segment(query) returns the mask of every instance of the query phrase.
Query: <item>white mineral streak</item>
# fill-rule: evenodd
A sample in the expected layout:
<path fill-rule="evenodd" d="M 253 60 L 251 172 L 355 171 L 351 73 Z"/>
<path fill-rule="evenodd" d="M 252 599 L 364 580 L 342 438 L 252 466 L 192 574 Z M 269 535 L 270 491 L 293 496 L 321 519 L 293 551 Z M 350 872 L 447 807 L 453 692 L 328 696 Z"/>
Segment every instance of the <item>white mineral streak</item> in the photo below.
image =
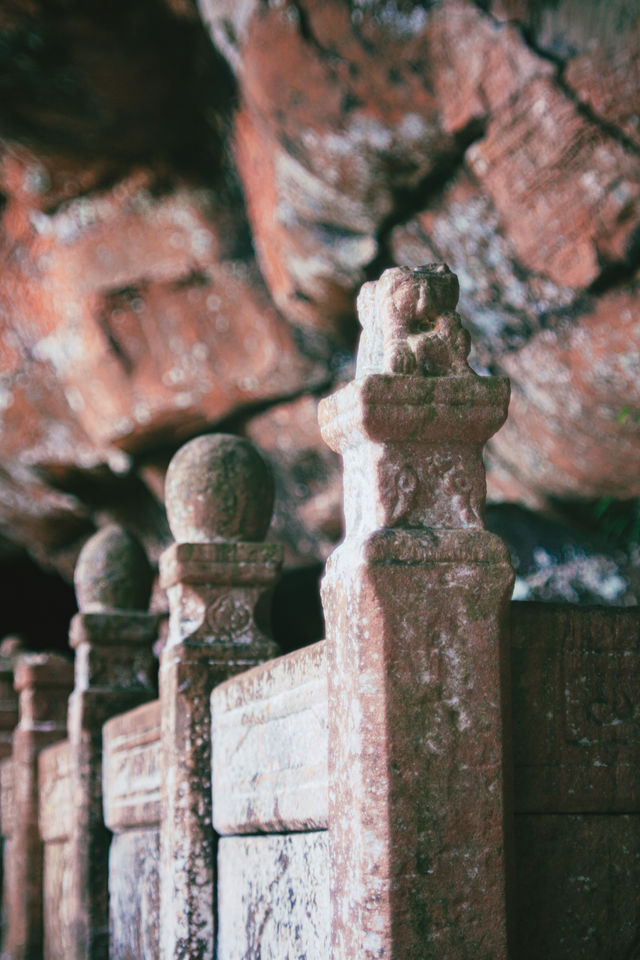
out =
<path fill-rule="evenodd" d="M 218 960 L 326 960 L 330 956 L 329 927 L 328 843 L 326 831 L 293 834 L 224 838 L 219 842 L 218 861 L 218 889 L 219 905 Z"/>

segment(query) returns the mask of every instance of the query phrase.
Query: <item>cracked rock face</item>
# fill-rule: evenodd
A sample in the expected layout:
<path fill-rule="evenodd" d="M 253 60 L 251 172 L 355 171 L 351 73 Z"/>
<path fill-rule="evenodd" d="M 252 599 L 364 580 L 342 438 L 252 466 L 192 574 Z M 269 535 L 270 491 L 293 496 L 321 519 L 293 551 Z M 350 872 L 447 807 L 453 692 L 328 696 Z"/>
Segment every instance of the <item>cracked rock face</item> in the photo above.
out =
<path fill-rule="evenodd" d="M 340 472 L 313 422 L 318 397 L 336 387 L 350 369 L 356 335 L 355 298 L 361 286 L 389 267 L 446 261 L 460 280 L 460 313 L 473 338 L 472 365 L 512 379 L 512 402 L 507 425 L 490 444 L 489 498 L 547 512 L 573 501 L 638 498 L 640 434 L 640 123 L 639 26 L 632 5 L 614 0 L 606 17 L 595 0 L 414 3 L 410 0 L 284 0 L 274 3 L 191 0 L 145 0 L 140 4 L 45 4 L 43 0 L 13 0 L 0 12 L 0 220 L 0 534 L 2 551 L 22 547 L 69 577 L 81 543 L 105 521 L 124 522 L 141 537 L 154 562 L 170 537 L 161 501 L 163 477 L 172 454 L 189 436 L 218 430 L 250 437 L 270 459 L 276 478 L 276 529 L 291 567 L 321 561 L 341 534 Z"/>

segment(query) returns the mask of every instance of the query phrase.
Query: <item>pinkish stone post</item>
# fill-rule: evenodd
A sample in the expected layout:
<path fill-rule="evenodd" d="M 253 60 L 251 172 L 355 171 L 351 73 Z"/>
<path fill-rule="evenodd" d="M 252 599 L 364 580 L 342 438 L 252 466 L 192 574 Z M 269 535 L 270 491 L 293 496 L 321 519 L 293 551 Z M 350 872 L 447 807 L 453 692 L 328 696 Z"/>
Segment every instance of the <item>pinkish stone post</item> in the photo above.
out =
<path fill-rule="evenodd" d="M 504 960 L 507 956 L 505 833 L 505 762 L 508 661 L 502 633 L 514 575 L 503 543 L 483 528 L 485 489 L 482 446 L 505 420 L 510 387 L 504 378 L 478 378 L 468 366 L 469 338 L 456 313 L 458 279 L 444 265 L 386 270 L 378 282 L 364 285 L 357 304 L 363 329 L 354 382 L 320 404 L 322 437 L 344 460 L 346 537 L 329 559 L 322 589 L 329 647 L 329 797 L 332 960 L 479 960 Z"/>
<path fill-rule="evenodd" d="M 19 720 L 18 695 L 14 687 L 14 671 L 18 656 L 25 651 L 21 638 L 14 635 L 7 635 L 0 644 L 0 761 L 7 760 L 5 776 L 11 776 L 10 769 L 14 730 Z M 7 800 L 10 806 L 9 798 L 3 798 L 2 783 L 3 777 L 0 773 L 0 821 L 2 825 L 1 833 L 3 837 L 8 835 L 8 825 L 11 820 L 11 811 L 3 808 L 3 800 Z M 3 848 L 0 858 L 0 891 L 4 890 L 4 862 L 7 848 Z M 0 920 L 0 943 L 2 940 L 2 931 L 5 919 L 3 914 Z"/>
<path fill-rule="evenodd" d="M 219 434 L 199 437 L 186 444 L 171 461 L 166 480 L 166 506 L 170 527 L 177 542 L 161 557 L 162 585 L 167 589 L 170 608 L 169 637 L 161 657 L 160 688 L 162 727 L 162 800 L 160 888 L 161 917 L 160 946 L 162 960 L 209 960 L 214 957 L 215 841 L 211 820 L 211 732 L 209 698 L 214 685 L 278 654 L 278 648 L 269 638 L 270 593 L 279 575 L 282 559 L 282 547 L 262 542 L 269 526 L 273 503 L 273 482 L 269 469 L 250 443 L 237 437 Z"/>
<path fill-rule="evenodd" d="M 109 834 L 104 824 L 102 802 L 102 725 L 111 717 L 154 697 L 155 691 L 155 662 L 152 650 L 158 627 L 157 617 L 146 612 L 152 583 L 152 573 L 144 550 L 136 539 L 118 525 L 108 525 L 87 541 L 78 559 L 74 579 L 80 612 L 71 621 L 70 642 L 75 651 L 75 686 L 69 701 L 68 725 L 71 754 L 71 776 L 74 814 L 71 837 L 74 929 L 70 938 L 74 944 L 73 960 L 107 960 L 109 954 L 108 867 Z"/>
<path fill-rule="evenodd" d="M 18 695 L 14 686 L 14 674 L 17 658 L 25 652 L 23 643 L 20 637 L 13 635 L 7 635 L 0 644 L 0 760 L 11 756 L 14 730 L 19 720 L 18 703 Z"/>
<path fill-rule="evenodd" d="M 12 960 L 41 960 L 43 953 L 42 881 L 43 854 L 38 825 L 38 754 L 45 747 L 66 737 L 67 698 L 72 686 L 73 669 L 70 662 L 55 654 L 27 654 L 19 657 L 16 664 L 14 682 L 19 695 L 19 722 L 13 737 L 12 780 L 12 830 L 6 853 L 4 876 L 4 906 L 6 925 L 3 931 L 2 957 Z"/>

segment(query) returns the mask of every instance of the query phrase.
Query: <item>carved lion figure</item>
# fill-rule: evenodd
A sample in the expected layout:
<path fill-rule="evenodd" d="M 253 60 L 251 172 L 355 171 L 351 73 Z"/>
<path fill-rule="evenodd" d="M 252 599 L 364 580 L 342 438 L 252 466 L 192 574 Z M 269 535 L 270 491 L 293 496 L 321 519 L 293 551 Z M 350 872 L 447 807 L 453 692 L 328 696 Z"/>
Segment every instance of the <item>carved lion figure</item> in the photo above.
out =
<path fill-rule="evenodd" d="M 470 346 L 470 338 L 455 310 L 459 292 L 458 279 L 445 264 L 430 264 L 416 268 L 400 267 L 386 270 L 378 281 L 364 284 L 358 299 L 358 314 L 363 330 L 358 357 L 357 376 L 373 373 L 390 373 L 410 375 L 469 375 L 471 371 L 467 362 Z"/>

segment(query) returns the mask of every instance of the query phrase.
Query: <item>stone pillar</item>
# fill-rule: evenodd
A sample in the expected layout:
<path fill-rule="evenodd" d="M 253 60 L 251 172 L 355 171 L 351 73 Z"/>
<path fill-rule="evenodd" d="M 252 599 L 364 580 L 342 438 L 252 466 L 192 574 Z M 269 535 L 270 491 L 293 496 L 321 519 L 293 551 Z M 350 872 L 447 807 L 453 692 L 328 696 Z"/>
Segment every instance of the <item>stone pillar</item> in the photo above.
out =
<path fill-rule="evenodd" d="M 332 960 L 470 960 L 507 958 L 505 812 L 507 738 L 504 728 L 508 691 L 508 662 L 502 634 L 514 575 L 503 543 L 483 528 L 485 481 L 481 448 L 506 418 L 509 388 L 504 378 L 478 378 L 467 365 L 470 340 L 456 313 L 458 279 L 442 264 L 415 269 L 399 268 L 386 271 L 378 282 L 366 284 L 357 302 L 363 333 L 354 381 L 319 405 L 323 438 L 344 460 L 346 536 L 328 562 L 322 589 L 329 647 L 329 803 Z"/>
<path fill-rule="evenodd" d="M 0 644 L 0 762 L 6 760 L 11 764 L 11 759 L 14 730 L 19 720 L 18 701 L 18 695 L 14 687 L 14 671 L 17 658 L 24 650 L 23 642 L 20 637 L 13 635 L 7 635 Z M 0 822 L 2 826 L 0 832 L 3 838 L 6 834 L 5 821 L 10 820 L 10 812 L 2 807 L 2 792 L 0 775 Z M 6 852 L 4 845 L 0 857 L 0 891 L 4 891 L 4 863 Z M 3 938 L 2 933 L 5 921 L 3 910 L 0 919 L 0 944 Z"/>
<path fill-rule="evenodd" d="M 66 733 L 67 699 L 72 686 L 73 669 L 70 662 L 55 654 L 28 654 L 19 657 L 16 664 L 14 682 L 19 695 L 19 722 L 14 734 L 12 760 L 13 794 L 13 828 L 5 861 L 4 900 L 6 919 L 3 941 L 2 956 L 11 960 L 41 960 L 43 948 L 42 901 L 42 848 L 38 825 L 38 754 L 45 747 L 65 737 Z"/>
<path fill-rule="evenodd" d="M 250 443 L 237 437 L 219 434 L 199 437 L 186 444 L 171 461 L 166 480 L 166 506 L 170 527 L 177 542 L 161 557 L 161 582 L 168 592 L 170 608 L 169 637 L 161 658 L 160 687 L 163 757 L 160 891 L 161 914 L 160 947 L 162 960 L 208 960 L 215 956 L 215 837 L 212 829 L 211 780 L 210 694 L 214 685 L 279 653 L 269 636 L 270 594 L 281 568 L 282 550 L 278 545 L 262 543 L 270 522 L 273 503 L 273 482 L 269 469 Z"/>
<path fill-rule="evenodd" d="M 111 717 L 152 698 L 155 693 L 155 663 L 152 647 L 157 631 L 157 617 L 146 613 L 152 584 L 152 574 L 145 552 L 137 541 L 119 526 L 109 525 L 98 532 L 86 543 L 78 559 L 74 580 L 80 612 L 71 621 L 70 642 L 75 651 L 75 686 L 69 701 L 68 717 L 74 818 L 70 841 L 73 870 L 74 960 L 108 960 L 108 862 L 109 834 L 104 824 L 102 804 L 102 725 Z"/>
<path fill-rule="evenodd" d="M 14 686 L 14 672 L 17 659 L 19 655 L 25 652 L 23 643 L 20 637 L 12 635 L 7 635 L 0 644 L 0 761 L 11 756 L 14 730 L 19 720 L 18 703 L 18 695 Z"/>

